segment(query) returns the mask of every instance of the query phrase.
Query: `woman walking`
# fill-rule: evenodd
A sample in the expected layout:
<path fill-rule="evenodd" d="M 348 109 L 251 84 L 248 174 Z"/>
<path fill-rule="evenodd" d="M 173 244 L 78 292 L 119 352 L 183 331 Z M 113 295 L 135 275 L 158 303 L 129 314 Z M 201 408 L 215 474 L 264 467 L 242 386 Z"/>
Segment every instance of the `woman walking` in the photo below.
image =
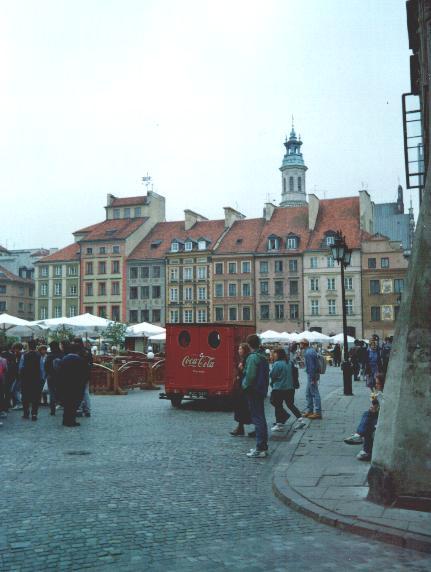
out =
<path fill-rule="evenodd" d="M 247 398 L 242 388 L 242 381 L 245 374 L 245 367 L 247 358 L 250 353 L 250 349 L 247 343 L 241 343 L 238 348 L 239 360 L 235 382 L 234 395 L 234 418 L 238 425 L 234 430 L 229 433 L 233 436 L 244 436 L 245 432 L 244 425 L 251 424 L 251 418 Z"/>
<path fill-rule="evenodd" d="M 19 367 L 19 373 L 22 383 L 23 418 L 28 420 L 30 416 L 30 405 L 31 407 L 31 417 L 32 421 L 37 421 L 38 409 L 40 404 L 43 385 L 41 370 L 41 355 L 36 349 L 36 343 L 33 339 L 28 342 L 28 351 L 22 355 Z"/>

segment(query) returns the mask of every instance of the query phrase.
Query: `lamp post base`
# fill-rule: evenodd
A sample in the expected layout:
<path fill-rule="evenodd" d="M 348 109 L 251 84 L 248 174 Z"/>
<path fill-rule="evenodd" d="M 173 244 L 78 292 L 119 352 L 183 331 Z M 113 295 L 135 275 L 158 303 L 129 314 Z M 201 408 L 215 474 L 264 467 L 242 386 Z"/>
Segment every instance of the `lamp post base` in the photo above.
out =
<path fill-rule="evenodd" d="M 350 361 L 342 361 L 341 367 L 343 374 L 343 383 L 344 395 L 349 396 L 353 396 L 352 387 L 352 378 L 353 370 Z"/>

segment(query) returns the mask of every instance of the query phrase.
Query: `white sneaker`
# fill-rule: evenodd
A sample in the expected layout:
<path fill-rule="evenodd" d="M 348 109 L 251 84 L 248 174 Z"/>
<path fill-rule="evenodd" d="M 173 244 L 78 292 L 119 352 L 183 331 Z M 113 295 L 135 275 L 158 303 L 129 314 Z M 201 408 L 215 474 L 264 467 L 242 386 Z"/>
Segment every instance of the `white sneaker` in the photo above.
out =
<path fill-rule="evenodd" d="M 276 424 L 272 426 L 271 431 L 274 432 L 280 432 L 284 431 L 285 426 L 281 423 L 276 423 Z"/>
<path fill-rule="evenodd" d="M 263 458 L 267 457 L 268 453 L 267 451 L 259 451 L 256 449 L 252 449 L 248 454 L 247 452 L 247 457 L 252 458 Z"/>
<path fill-rule="evenodd" d="M 371 459 L 371 456 L 368 454 L 363 450 L 355 457 L 359 460 L 363 461 L 367 461 Z"/>
<path fill-rule="evenodd" d="M 297 424 L 296 422 L 295 430 L 297 430 L 305 427 L 306 425 L 306 424 L 303 418 L 301 417 L 297 419 Z"/>
<path fill-rule="evenodd" d="M 362 444 L 363 440 L 363 439 L 359 434 L 355 433 L 356 434 L 353 434 L 349 437 L 343 440 L 347 444 Z"/>

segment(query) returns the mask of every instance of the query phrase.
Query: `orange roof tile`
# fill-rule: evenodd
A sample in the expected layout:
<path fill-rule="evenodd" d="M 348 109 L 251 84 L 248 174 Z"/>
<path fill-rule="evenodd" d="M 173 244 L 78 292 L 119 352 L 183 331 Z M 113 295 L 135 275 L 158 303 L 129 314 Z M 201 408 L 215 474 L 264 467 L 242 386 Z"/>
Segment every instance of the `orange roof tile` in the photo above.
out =
<path fill-rule="evenodd" d="M 276 207 L 270 221 L 265 222 L 261 233 L 259 242 L 256 251 L 258 253 L 268 253 L 267 245 L 269 236 L 273 235 L 282 238 L 281 248 L 277 251 L 270 252 L 274 254 L 280 253 L 284 254 L 302 252 L 306 247 L 309 239 L 308 220 L 308 205 L 292 207 L 285 208 L 283 207 Z M 286 238 L 291 233 L 299 237 L 299 248 L 296 250 L 286 249 Z"/>
<path fill-rule="evenodd" d="M 85 236 L 80 240 L 84 241 L 105 240 L 105 241 L 122 239 L 126 238 L 147 220 L 147 217 L 136 217 L 138 218 L 124 219 L 110 219 L 81 229 L 74 232 L 73 234 L 76 235 L 84 234 Z"/>
<path fill-rule="evenodd" d="M 315 226 L 308 243 L 307 250 L 327 249 L 327 246 L 322 244 L 325 237 L 325 232 L 331 230 L 336 231 L 341 230 L 345 236 L 346 242 L 349 248 L 360 248 L 361 242 L 362 232 L 360 228 L 360 214 L 359 197 L 342 197 L 344 198 L 326 199 L 320 200 L 319 205 L 319 210 Z"/>
<path fill-rule="evenodd" d="M 79 261 L 79 254 L 80 248 L 78 243 L 74 243 L 57 251 L 50 255 L 44 257 L 35 262 L 37 264 L 53 262 L 60 262 Z"/>
<path fill-rule="evenodd" d="M 247 219 L 235 221 L 223 238 L 215 253 L 219 254 L 255 252 L 258 244 L 263 227 L 266 219 L 260 218 L 254 219 Z"/>
<path fill-rule="evenodd" d="M 29 279 L 25 279 L 7 270 L 7 269 L 0 265 L 0 280 L 6 280 L 10 281 L 19 282 L 25 284 L 33 285 L 34 281 Z"/>
<path fill-rule="evenodd" d="M 130 206 L 146 204 L 148 199 L 146 195 L 142 196 L 139 196 L 119 198 L 114 198 L 109 206 L 112 207 Z"/>

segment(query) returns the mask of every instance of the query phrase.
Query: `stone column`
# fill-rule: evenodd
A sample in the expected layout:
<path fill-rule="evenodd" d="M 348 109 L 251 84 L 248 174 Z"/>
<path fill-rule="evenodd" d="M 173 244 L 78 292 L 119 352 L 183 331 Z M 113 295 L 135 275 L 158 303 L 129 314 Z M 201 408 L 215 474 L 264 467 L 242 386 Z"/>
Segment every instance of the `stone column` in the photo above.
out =
<path fill-rule="evenodd" d="M 384 401 L 380 413 L 375 437 L 371 467 L 368 475 L 370 500 L 383 504 L 389 504 L 401 497 L 410 497 L 410 504 L 423 504 L 425 499 L 431 499 L 431 169 L 429 168 L 408 271 L 406 288 L 403 294 L 384 390 Z"/>

